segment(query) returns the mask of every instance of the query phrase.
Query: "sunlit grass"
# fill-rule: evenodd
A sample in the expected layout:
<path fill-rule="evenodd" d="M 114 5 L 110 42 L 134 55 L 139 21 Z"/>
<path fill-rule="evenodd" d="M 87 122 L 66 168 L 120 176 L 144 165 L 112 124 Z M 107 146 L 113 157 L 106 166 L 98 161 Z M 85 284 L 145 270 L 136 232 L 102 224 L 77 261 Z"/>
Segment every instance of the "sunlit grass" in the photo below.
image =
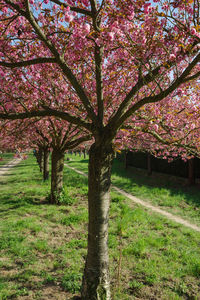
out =
<path fill-rule="evenodd" d="M 147 201 L 166 210 L 183 217 L 193 223 L 200 225 L 200 189 L 199 185 L 194 186 L 190 186 L 180 183 L 179 179 L 166 175 L 156 174 L 155 172 L 153 176 L 148 176 L 146 170 L 139 170 L 135 168 L 130 168 L 126 170 L 123 163 L 116 159 L 115 159 L 113 164 L 112 173 L 112 183 L 135 196 L 139 198 Z M 78 155 L 68 155 L 66 156 L 70 157 L 71 161 L 67 163 L 71 166 L 75 167 L 86 172 L 88 167 L 88 155 L 86 160 Z"/>
<path fill-rule="evenodd" d="M 77 174 L 73 171 L 65 168 L 64 175 L 65 190 L 72 201 L 66 205 L 54 206 L 47 203 L 46 198 L 49 194 L 50 186 L 49 182 L 44 183 L 34 159 L 31 155 L 28 160 L 22 162 L 11 170 L 9 174 L 1 178 L 0 209 L 0 229 L 1 233 L 0 244 L 0 299 L 46 299 L 72 300 L 75 295 L 80 295 L 80 288 L 86 253 L 87 241 L 87 178 Z M 133 203 L 119 194 L 111 192 L 112 202 L 110 214 L 109 241 L 111 281 L 113 300 L 135 299 L 198 299 L 200 292 L 200 249 L 199 244 L 200 234 L 159 216 Z M 70 165 L 79 163 L 70 161 Z"/>
<path fill-rule="evenodd" d="M 0 156 L 0 166 L 2 166 L 6 164 L 14 158 L 13 156 L 15 155 L 12 153 L 1 153 Z"/>

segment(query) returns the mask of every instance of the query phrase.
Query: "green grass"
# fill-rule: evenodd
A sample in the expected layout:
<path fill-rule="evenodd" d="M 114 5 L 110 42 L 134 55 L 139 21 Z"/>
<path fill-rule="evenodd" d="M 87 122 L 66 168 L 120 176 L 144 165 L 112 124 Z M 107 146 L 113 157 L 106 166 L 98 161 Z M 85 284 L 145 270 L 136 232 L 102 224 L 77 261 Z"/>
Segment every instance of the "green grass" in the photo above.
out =
<path fill-rule="evenodd" d="M 163 174 L 155 173 L 151 176 L 148 176 L 145 170 L 133 168 L 125 169 L 123 163 L 116 159 L 115 159 L 113 164 L 112 173 L 112 183 L 139 198 L 147 201 L 156 206 L 159 206 L 163 209 L 180 216 L 193 223 L 200 225 L 200 185 L 193 186 L 189 186 L 185 184 L 184 180 Z M 81 170 L 87 173 L 88 161 L 88 155 L 86 160 L 82 157 L 68 154 L 67 156 L 71 158 L 71 160 L 68 164 Z"/>
<path fill-rule="evenodd" d="M 1 178 L 0 209 L 0 299 L 10 299 L 25 300 L 41 299 L 45 300 L 50 299 L 71 300 L 76 295 L 80 295 L 81 277 L 83 272 L 87 242 L 87 178 L 77 174 L 73 171 L 66 168 L 64 172 L 65 191 L 71 200 L 68 204 L 57 206 L 49 205 L 46 200 L 50 187 L 49 183 L 43 183 L 41 175 L 33 157 L 31 155 L 28 160 L 23 161 L 11 170 L 9 174 Z M 199 299 L 200 291 L 200 249 L 199 244 L 200 234 L 179 225 L 148 211 L 141 207 L 132 203 L 117 193 L 111 192 L 112 202 L 110 214 L 109 241 L 111 279 L 113 300 L 142 299 Z"/>
<path fill-rule="evenodd" d="M 80 191 L 81 187 L 86 185 L 85 179 L 72 175 L 65 186 L 68 198 L 73 199 L 68 205 L 53 206 L 48 204 L 46 199 L 50 190 L 50 182 L 44 183 L 34 159 L 31 154 L 29 159 L 12 168 L 10 172 L 0 179 L 1 188 L 0 203 L 0 216 L 1 220 L 0 227 L 1 236 L 0 241 L 0 299 L 23 299 L 23 297 L 28 297 L 28 299 L 66 299 L 66 294 L 70 299 L 80 288 L 80 275 L 83 269 L 83 257 L 86 251 L 86 232 L 87 212 L 85 194 L 75 196 L 76 191 L 75 184 L 71 190 L 68 189 L 74 182 Z M 80 239 L 81 243 L 75 245 L 72 241 L 76 241 Z M 65 171 L 65 180 L 70 175 Z M 69 271 L 72 272 L 71 281 L 69 279 Z"/>
<path fill-rule="evenodd" d="M 13 158 L 14 154 L 12 153 L 4 153 L 0 154 L 0 166 L 2 166 L 6 164 L 10 161 L 14 159 Z"/>

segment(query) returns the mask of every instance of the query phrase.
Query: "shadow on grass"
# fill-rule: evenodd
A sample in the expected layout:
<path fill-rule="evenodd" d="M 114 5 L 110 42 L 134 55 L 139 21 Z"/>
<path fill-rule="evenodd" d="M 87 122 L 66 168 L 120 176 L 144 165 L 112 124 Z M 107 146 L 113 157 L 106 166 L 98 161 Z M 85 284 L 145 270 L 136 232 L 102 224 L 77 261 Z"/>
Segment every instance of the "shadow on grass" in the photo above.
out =
<path fill-rule="evenodd" d="M 69 177 L 68 174 L 68 170 L 65 169 L 64 172 L 64 183 L 65 187 L 69 188 L 73 187 L 71 188 L 78 188 L 82 186 L 87 186 L 87 182 L 88 182 L 87 178 L 81 175 L 70 173 Z"/>
<path fill-rule="evenodd" d="M 0 165 L 0 169 L 3 169 L 1 170 L 9 168 L 7 164 L 5 165 Z M 14 166 L 13 165 L 13 167 L 14 167 Z"/>
<path fill-rule="evenodd" d="M 19 183 L 22 186 L 17 186 L 17 190 L 20 191 L 16 193 L 10 191 L 0 195 L 0 201 L 1 207 L 0 211 L 1 213 L 20 208 L 32 205 L 50 205 L 48 201 L 48 197 L 50 192 L 50 186 L 46 187 L 44 191 L 43 189 L 42 195 L 39 191 L 35 190 L 37 184 L 39 189 L 44 187 L 45 183 L 49 184 L 50 180 L 47 182 L 43 182 L 41 178 L 36 174 L 37 178 L 32 179 L 33 181 L 33 189 L 27 190 L 29 191 L 24 190 L 24 186 L 31 188 L 32 183 L 30 182 L 30 178 L 26 177 L 26 174 L 24 174 L 24 178 L 20 175 L 19 181 L 16 177 L 13 180 L 11 176 L 8 177 L 7 181 L 0 182 L 3 186 L 10 185 L 14 186 Z M 71 188 L 78 189 L 87 186 L 87 179 L 80 175 L 74 174 L 74 175 L 70 173 L 69 177 L 67 170 L 64 170 L 64 187 L 68 192 Z M 21 172 L 17 173 L 17 177 L 18 176 Z M 10 206 L 10 208 L 6 207 Z"/>
<path fill-rule="evenodd" d="M 21 296 L 26 296 L 26 292 L 24 295 L 24 290 L 29 292 L 29 294 L 31 290 L 35 295 L 40 290 L 40 294 L 48 288 L 48 293 L 49 299 L 54 299 L 54 292 L 56 291 L 57 296 L 61 292 L 66 292 L 67 297 L 67 291 L 63 288 L 61 283 L 62 277 L 60 276 L 54 277 L 54 270 L 48 270 L 48 275 L 50 276 L 50 280 L 46 278 L 40 274 L 38 274 L 37 270 L 29 269 L 23 269 L 26 265 L 26 260 L 24 264 L 24 259 L 19 258 L 13 262 L 13 266 L 4 266 L 1 271 L 9 274 L 4 276 L 4 274 L 0 276 L 0 282 L 4 284 L 12 283 L 18 286 L 18 290 L 14 294 L 8 298 L 11 299 L 17 299 L 14 297 Z M 81 298 L 78 294 L 66 299 L 73 300 L 81 300 Z M 37 280 L 35 281 L 31 280 L 33 275 Z M 1 299 L 8 299 L 7 297 L 5 298 L 4 297 Z M 44 294 L 45 299 L 47 299 Z M 35 298 L 39 299 L 38 297 Z M 14 274 L 11 273 L 14 272 Z"/>
<path fill-rule="evenodd" d="M 154 197 L 159 199 L 159 194 L 163 196 L 162 189 L 166 189 L 166 193 L 173 198 L 173 196 L 178 197 L 178 199 L 182 199 L 185 203 L 194 207 L 199 208 L 200 206 L 200 189 L 198 185 L 192 186 L 188 186 L 185 179 L 165 174 L 157 173 L 154 172 L 151 176 L 147 176 L 147 170 L 144 170 L 131 167 L 132 168 L 125 169 L 123 163 L 116 159 L 114 159 L 112 170 L 112 177 L 117 177 L 112 180 L 114 184 L 128 192 L 131 193 L 139 198 L 146 199 L 150 199 L 149 196 Z M 88 159 L 77 160 L 77 162 L 80 166 L 82 164 L 85 165 L 88 163 Z M 169 199 L 167 204 L 163 203 L 163 206 L 175 206 L 180 204 L 178 202 L 170 203 Z M 72 160 L 67 162 L 67 164 L 76 166 L 76 161 L 73 157 Z M 141 192 L 143 188 L 144 192 Z"/>
<path fill-rule="evenodd" d="M 32 205 L 38 205 L 49 204 L 47 197 L 43 196 L 44 197 L 39 198 L 36 196 L 32 195 L 28 196 L 21 192 L 16 195 L 11 194 L 7 194 L 7 195 L 1 197 L 0 202 L 1 200 L 1 205 L 2 207 L 5 205 L 10 205 L 10 207 L 6 209 L 2 208 L 3 209 L 0 209 L 0 212 L 4 212 Z"/>
<path fill-rule="evenodd" d="M 26 178 L 22 179 L 22 177 L 19 182 L 17 179 L 13 179 L 11 178 L 12 176 L 10 175 L 14 175 L 16 174 L 11 174 L 6 176 L 10 178 L 5 178 L 5 176 L 3 180 L 1 177 L 0 181 L 0 185 L 4 185 L 13 184 L 29 182 L 30 184 L 30 180 Z M 36 181 L 41 181 L 42 183 L 42 175 L 41 177 L 37 177 L 32 180 Z M 6 181 L 4 180 L 7 179 Z M 37 174 L 36 176 L 38 176 Z"/>
<path fill-rule="evenodd" d="M 30 181 L 31 179 L 26 176 L 23 171 L 21 172 L 19 172 L 15 173 L 10 171 L 10 172 L 3 175 L 2 177 L 18 176 L 19 176 L 23 175 L 22 176 L 28 178 L 26 179 Z M 19 182 L 17 181 L 22 182 L 22 178 L 20 177 L 20 178 L 18 181 L 17 179 L 14 181 Z M 42 173 L 41 174 L 42 176 Z"/>
<path fill-rule="evenodd" d="M 30 167 L 31 166 L 33 167 L 37 165 L 36 163 L 30 164 L 25 164 L 21 163 L 20 165 L 20 163 L 16 165 L 7 166 L 9 165 L 0 165 L 0 168 L 1 170 L 9 168 L 9 170 L 12 170 L 13 168 L 17 169 L 21 168 L 25 169 Z"/>
<path fill-rule="evenodd" d="M 12 273 L 13 270 L 15 273 L 14 275 L 0 276 L 0 282 L 3 283 L 11 282 L 16 285 L 17 284 L 18 285 L 18 289 L 15 294 L 14 294 L 8 298 L 11 299 L 17 299 L 13 297 L 21 296 L 25 296 L 27 295 L 23 293 L 24 289 L 26 289 L 30 292 L 31 290 L 35 295 L 40 290 L 40 294 L 47 289 L 48 289 L 48 295 L 51 299 L 55 299 L 53 295 L 53 294 L 56 288 L 57 295 L 59 292 L 63 292 L 65 291 L 60 284 L 60 279 L 59 277 L 57 282 L 56 278 L 51 281 L 46 280 L 39 274 L 31 269 L 30 270 L 26 269 L 21 271 L 20 268 L 23 268 L 25 265 L 22 260 L 18 259 L 20 260 L 14 262 L 17 264 L 17 274 L 16 271 L 16 266 L 10 267 L 3 267 L 2 270 L 9 271 Z M 68 300 L 78 300 L 82 298 L 78 296 L 77 296 L 74 296 Z M 32 276 L 33 276 L 37 278 L 37 282 L 32 280 Z M 49 275 L 50 274 L 52 273 L 48 271 Z M 44 294 L 45 299 L 47 299 L 45 295 Z M 1 298 L 4 299 L 9 299 L 7 298 Z M 37 296 L 35 298 L 39 299 Z M 33 299 L 32 296 L 31 299 Z"/>
<path fill-rule="evenodd" d="M 35 166 L 38 164 L 36 163 L 27 164 L 25 163 L 21 163 L 20 165 L 20 163 L 16 165 L 15 164 L 14 168 L 29 168 L 31 166 Z"/>
<path fill-rule="evenodd" d="M 163 174 L 159 174 L 154 173 L 152 176 L 148 176 L 146 170 L 138 169 L 132 167 L 127 169 L 125 169 L 122 163 L 116 160 L 114 160 L 112 171 L 112 174 L 117 176 L 118 178 L 114 180 L 114 184 L 129 192 L 131 186 L 136 186 L 139 188 L 144 188 L 149 189 L 153 196 L 154 189 L 157 189 L 159 194 L 159 189 L 167 189 L 171 196 L 177 196 L 182 197 L 184 201 L 189 204 L 192 204 L 197 207 L 200 207 L 200 189 L 198 185 L 192 186 L 188 186 L 185 180 L 181 178 L 176 178 L 169 175 Z M 127 182 L 120 180 L 120 178 L 127 179 Z M 140 195 L 135 195 L 138 196 Z"/>
<path fill-rule="evenodd" d="M 11 171 L 13 170 L 9 170 L 7 173 L 7 171 L 1 175 L 0 176 L 1 179 L 6 177 L 10 177 L 16 175 Z"/>

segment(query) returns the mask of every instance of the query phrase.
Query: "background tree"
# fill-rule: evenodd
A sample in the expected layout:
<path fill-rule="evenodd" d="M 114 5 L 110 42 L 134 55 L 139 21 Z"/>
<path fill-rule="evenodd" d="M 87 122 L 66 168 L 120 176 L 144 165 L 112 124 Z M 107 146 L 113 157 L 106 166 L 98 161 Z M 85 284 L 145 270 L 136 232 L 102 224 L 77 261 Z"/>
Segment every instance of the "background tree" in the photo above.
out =
<path fill-rule="evenodd" d="M 82 130 L 78 129 L 78 127 L 58 119 L 53 118 L 52 116 L 47 119 L 42 119 L 40 122 L 40 129 L 37 123 L 36 132 L 40 137 L 44 141 L 48 142 L 49 148 L 53 149 L 52 150 L 51 161 L 51 186 L 50 203 L 59 203 L 61 195 L 63 191 L 63 180 L 64 158 L 66 150 L 72 150 L 77 147 L 81 144 L 91 139 L 90 135 Z M 46 126 L 44 128 L 44 121 L 46 122 Z"/>
<path fill-rule="evenodd" d="M 51 158 L 51 190 L 49 199 L 51 204 L 59 204 L 60 198 L 63 191 L 63 180 L 64 158 L 66 150 L 72 150 L 87 141 L 91 139 L 91 136 L 87 133 L 75 126 L 57 118 L 51 117 L 47 117 L 40 120 L 31 120 L 27 119 L 23 122 L 17 120 L 11 123 L 6 121 L 2 125 L 3 129 L 1 133 L 4 138 L 1 140 L 7 145 L 12 145 L 13 149 L 36 149 L 36 156 L 41 170 L 43 174 L 43 179 L 47 181 L 49 173 L 49 156 L 50 150 L 52 151 Z"/>
<path fill-rule="evenodd" d="M 137 113 L 133 116 L 131 121 L 127 121 L 118 133 L 116 145 L 121 149 L 127 148 L 131 150 L 148 152 L 158 157 L 161 157 L 170 161 L 179 156 L 184 160 L 193 156 L 199 157 L 200 149 L 199 140 L 200 126 L 199 111 L 200 113 L 199 93 L 190 86 L 190 89 L 185 91 L 182 88 L 181 95 L 179 90 L 177 95 L 166 102 L 162 101 L 156 104 L 147 105 L 143 108 L 137 111 Z"/>

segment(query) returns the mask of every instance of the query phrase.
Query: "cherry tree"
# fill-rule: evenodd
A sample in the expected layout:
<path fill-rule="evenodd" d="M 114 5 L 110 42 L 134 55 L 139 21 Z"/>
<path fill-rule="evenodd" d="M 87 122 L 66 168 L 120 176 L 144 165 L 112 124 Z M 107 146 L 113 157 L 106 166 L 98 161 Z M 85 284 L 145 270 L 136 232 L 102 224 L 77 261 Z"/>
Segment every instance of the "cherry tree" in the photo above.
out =
<path fill-rule="evenodd" d="M 14 152 L 18 152 L 20 153 L 21 151 L 25 152 L 30 151 L 31 147 L 30 146 L 29 139 L 27 139 L 27 136 L 23 136 L 21 129 L 22 127 L 27 129 L 27 124 L 25 124 L 24 120 L 18 120 L 13 122 L 1 120 L 0 123 L 0 147 L 3 149 L 8 149 Z M 28 127 L 30 127 L 33 122 L 29 120 Z"/>
<path fill-rule="evenodd" d="M 50 151 L 48 143 L 44 140 L 41 142 L 36 142 L 34 145 L 34 150 L 33 148 L 34 154 L 35 156 L 40 169 L 40 172 L 42 172 L 44 181 L 49 179 L 49 161 Z"/>
<path fill-rule="evenodd" d="M 189 90 L 182 89 L 182 95 L 177 95 L 166 102 L 162 101 L 156 104 L 147 105 L 143 108 L 137 111 L 137 114 L 134 115 L 131 120 L 127 121 L 118 133 L 116 140 L 116 144 L 120 150 L 125 148 L 137 151 L 146 151 L 153 154 L 155 156 L 161 157 L 170 161 L 179 156 L 185 159 L 195 156 L 199 157 L 200 153 L 199 135 L 200 129 L 200 123 L 199 114 L 200 110 L 199 95 L 199 91 L 195 89 L 192 85 Z"/>
<path fill-rule="evenodd" d="M 200 74 L 199 29 L 199 10 L 200 4 L 198 0 L 163 1 L 131 0 L 127 1 L 115 0 L 104 0 L 100 2 L 95 0 L 74 1 L 68 0 L 1 0 L 0 5 L 0 24 L 1 34 L 0 71 L 3 78 L 7 77 L 10 84 L 10 89 L 15 91 L 11 97 L 6 95 L 5 90 L 1 97 L 1 118 L 14 120 L 34 117 L 55 116 L 59 117 L 83 128 L 92 134 L 94 142 L 90 149 L 89 168 L 89 184 L 88 201 L 89 205 L 88 250 L 82 285 L 82 299 L 111 299 L 109 272 L 108 246 L 107 248 L 110 195 L 109 197 L 111 167 L 114 154 L 114 148 L 113 143 L 120 128 L 127 122 L 134 126 L 134 117 L 140 109 L 152 103 L 156 115 L 156 106 L 161 101 L 167 102 L 192 81 L 197 80 Z M 52 100 L 47 106 L 43 100 L 34 104 L 29 90 L 29 105 L 24 105 L 19 96 L 29 85 L 29 78 L 35 74 L 35 84 L 40 86 L 40 82 L 50 70 L 54 75 L 55 85 L 59 85 L 59 78 L 63 83 L 59 88 L 66 92 L 66 100 L 62 95 L 62 106 Z M 39 90 L 33 86 L 32 93 L 39 99 L 40 91 L 45 95 L 45 89 L 41 86 Z M 17 82 L 22 82 L 14 88 L 15 82 L 13 78 L 17 76 Z"/>
<path fill-rule="evenodd" d="M 79 146 L 83 143 L 91 139 L 91 135 L 90 135 L 82 130 L 78 129 L 78 127 L 68 123 L 58 119 L 52 117 L 50 118 L 40 120 L 36 126 L 36 133 L 43 141 L 47 143 L 49 148 L 52 149 L 51 162 L 51 188 L 50 203 L 58 203 L 63 190 L 63 180 L 64 158 L 66 150 L 71 150 Z M 47 124 L 44 127 L 44 121 Z"/>
<path fill-rule="evenodd" d="M 4 122 L 2 125 L 3 129 L 1 132 L 2 138 L 0 136 L 0 143 L 2 139 L 2 145 L 11 147 L 12 144 L 13 149 L 36 149 L 36 155 L 41 172 L 42 171 L 44 180 L 48 180 L 49 170 L 49 156 L 50 150 L 52 150 L 51 161 L 51 190 L 49 200 L 50 204 L 59 204 L 60 198 L 63 191 L 63 180 L 64 158 L 66 150 L 71 150 L 79 146 L 83 143 L 91 139 L 91 135 L 66 122 L 57 118 L 51 117 L 47 117 L 40 120 L 35 119 L 31 120 L 27 119 L 23 121 Z"/>

